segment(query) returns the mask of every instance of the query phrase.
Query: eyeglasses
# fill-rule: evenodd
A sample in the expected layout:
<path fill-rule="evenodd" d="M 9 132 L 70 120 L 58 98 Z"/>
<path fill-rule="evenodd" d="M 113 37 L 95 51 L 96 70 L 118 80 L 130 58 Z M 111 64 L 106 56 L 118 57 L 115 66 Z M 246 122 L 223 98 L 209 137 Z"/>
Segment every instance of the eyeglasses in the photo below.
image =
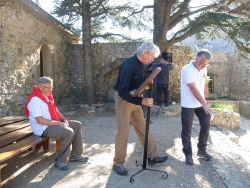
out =
<path fill-rule="evenodd" d="M 45 88 L 46 89 L 53 90 L 53 87 L 43 86 L 45 85 L 40 85 L 40 86 Z"/>
<path fill-rule="evenodd" d="M 208 67 L 209 65 L 210 64 L 204 65 L 202 63 L 201 67 Z"/>
<path fill-rule="evenodd" d="M 204 60 L 206 61 L 202 60 L 199 62 L 200 67 L 203 68 L 208 67 L 209 66 L 208 61 Z"/>

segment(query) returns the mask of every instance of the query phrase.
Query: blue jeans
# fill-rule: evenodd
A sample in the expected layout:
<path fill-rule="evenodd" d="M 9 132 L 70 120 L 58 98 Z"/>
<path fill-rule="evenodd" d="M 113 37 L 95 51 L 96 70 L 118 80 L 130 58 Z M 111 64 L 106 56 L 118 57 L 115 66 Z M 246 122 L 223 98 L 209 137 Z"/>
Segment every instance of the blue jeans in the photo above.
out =
<path fill-rule="evenodd" d="M 209 134 L 210 122 L 210 115 L 205 113 L 204 109 L 202 107 L 196 108 L 186 108 L 182 107 L 181 116 L 182 130 L 181 135 L 183 147 L 183 152 L 185 155 L 190 154 L 192 154 L 191 135 L 193 118 L 194 113 L 196 114 L 199 120 L 200 125 L 200 129 L 198 145 L 198 149 L 205 150 L 206 150 L 207 142 Z"/>

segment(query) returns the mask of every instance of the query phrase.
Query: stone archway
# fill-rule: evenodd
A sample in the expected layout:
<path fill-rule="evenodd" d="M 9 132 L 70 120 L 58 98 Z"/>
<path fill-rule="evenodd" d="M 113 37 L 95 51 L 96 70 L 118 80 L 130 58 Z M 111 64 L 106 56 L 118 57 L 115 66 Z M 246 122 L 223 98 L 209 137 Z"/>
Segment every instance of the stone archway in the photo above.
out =
<path fill-rule="evenodd" d="M 39 74 L 41 76 L 48 76 L 52 78 L 54 78 L 54 68 L 51 58 L 51 51 L 48 45 L 45 44 L 44 46 L 43 44 L 40 50 L 40 62 L 39 71 L 40 69 Z"/>

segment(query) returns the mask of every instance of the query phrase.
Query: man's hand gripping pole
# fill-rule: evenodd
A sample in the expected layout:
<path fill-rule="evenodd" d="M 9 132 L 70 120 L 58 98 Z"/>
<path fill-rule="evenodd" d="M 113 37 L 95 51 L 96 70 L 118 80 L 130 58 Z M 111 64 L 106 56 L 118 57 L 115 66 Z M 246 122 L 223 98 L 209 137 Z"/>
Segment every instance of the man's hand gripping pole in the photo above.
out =
<path fill-rule="evenodd" d="M 160 69 L 162 68 L 158 67 L 156 68 L 152 71 L 152 72 L 146 79 L 139 87 L 138 89 L 133 90 L 129 92 L 132 97 L 139 97 L 144 91 L 147 87 L 147 86 L 152 84 L 154 79 L 159 73 L 162 70 Z"/>

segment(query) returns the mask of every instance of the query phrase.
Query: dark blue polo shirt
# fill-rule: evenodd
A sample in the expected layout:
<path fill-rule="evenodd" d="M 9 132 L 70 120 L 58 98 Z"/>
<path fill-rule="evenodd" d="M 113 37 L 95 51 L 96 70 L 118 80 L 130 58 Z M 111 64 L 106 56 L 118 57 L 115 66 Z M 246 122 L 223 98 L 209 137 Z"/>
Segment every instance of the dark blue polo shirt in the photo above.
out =
<path fill-rule="evenodd" d="M 133 97 L 128 93 L 134 89 L 138 89 L 145 79 L 147 75 L 147 71 L 145 66 L 140 62 L 136 55 L 129 58 L 123 62 L 119 70 L 119 72 L 115 88 L 117 90 L 120 97 L 129 102 L 137 105 L 141 105 L 142 101 L 142 97 Z"/>

